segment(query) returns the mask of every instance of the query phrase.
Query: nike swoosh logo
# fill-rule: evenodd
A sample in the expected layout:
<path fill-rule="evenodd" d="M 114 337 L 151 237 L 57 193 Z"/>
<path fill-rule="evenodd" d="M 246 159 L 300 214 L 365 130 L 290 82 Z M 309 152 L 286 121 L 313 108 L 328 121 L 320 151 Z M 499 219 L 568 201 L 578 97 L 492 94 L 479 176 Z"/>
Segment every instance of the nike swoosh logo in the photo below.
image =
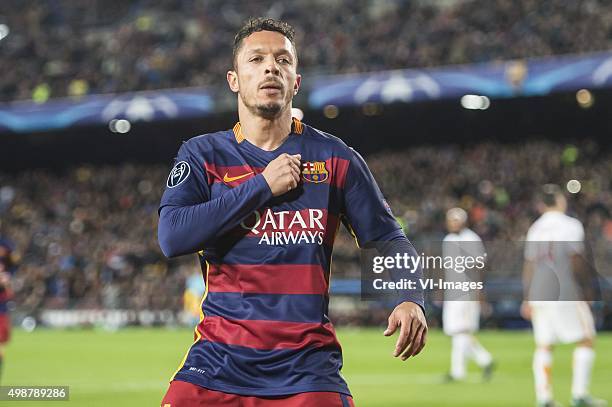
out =
<path fill-rule="evenodd" d="M 224 182 L 227 183 L 238 180 L 253 174 L 253 172 L 249 172 L 238 176 L 233 177 L 229 177 L 227 171 L 223 179 Z"/>

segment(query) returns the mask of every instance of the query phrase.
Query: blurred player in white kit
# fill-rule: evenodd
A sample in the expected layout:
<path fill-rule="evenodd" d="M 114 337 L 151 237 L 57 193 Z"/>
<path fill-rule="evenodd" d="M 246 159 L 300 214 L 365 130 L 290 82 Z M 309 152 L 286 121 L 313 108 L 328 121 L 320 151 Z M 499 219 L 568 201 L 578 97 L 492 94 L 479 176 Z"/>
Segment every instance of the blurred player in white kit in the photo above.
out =
<path fill-rule="evenodd" d="M 490 379 L 495 365 L 491 354 L 480 344 L 475 335 L 479 328 L 480 310 L 479 295 L 473 293 L 457 296 L 446 291 L 443 307 L 443 327 L 444 333 L 452 337 L 451 364 L 450 374 L 446 377 L 448 381 L 459 381 L 466 378 L 466 367 L 468 360 L 474 360 L 479 367 L 483 369 L 483 377 L 486 381 Z M 463 256 L 484 256 L 485 250 L 482 241 L 478 235 L 466 226 L 467 220 L 467 212 L 460 208 L 451 208 L 446 215 L 446 224 L 448 232 L 443 241 L 443 252 L 444 258 Z M 445 280 L 450 281 L 467 278 L 462 270 L 447 269 L 445 273 Z"/>
<path fill-rule="evenodd" d="M 544 186 L 538 204 L 541 215 L 529 229 L 526 240 L 523 277 L 525 301 L 520 309 L 523 317 L 532 321 L 536 347 L 533 360 L 533 368 L 537 405 L 546 407 L 559 406 L 554 400 L 551 381 L 552 353 L 553 345 L 559 343 L 576 343 L 573 355 L 572 406 L 606 406 L 607 402 L 590 397 L 588 391 L 595 354 L 593 347 L 596 332 L 593 317 L 588 304 L 584 299 L 590 298 L 590 280 L 585 278 L 587 268 L 584 259 L 584 228 L 580 221 L 565 214 L 567 202 L 559 186 L 549 184 Z"/>

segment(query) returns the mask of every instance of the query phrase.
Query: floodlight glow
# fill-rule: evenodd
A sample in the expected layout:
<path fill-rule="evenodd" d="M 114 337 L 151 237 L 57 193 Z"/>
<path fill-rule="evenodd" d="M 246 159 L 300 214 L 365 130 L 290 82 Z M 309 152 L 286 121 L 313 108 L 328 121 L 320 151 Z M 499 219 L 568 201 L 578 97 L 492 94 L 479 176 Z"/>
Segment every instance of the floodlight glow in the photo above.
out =
<path fill-rule="evenodd" d="M 465 109 L 474 110 L 485 110 L 489 108 L 490 104 L 490 99 L 486 96 L 468 94 L 461 97 L 461 104 Z"/>
<path fill-rule="evenodd" d="M 573 179 L 569 181 L 568 180 L 566 187 L 569 193 L 576 194 L 581 191 L 581 183 L 577 180 Z"/>

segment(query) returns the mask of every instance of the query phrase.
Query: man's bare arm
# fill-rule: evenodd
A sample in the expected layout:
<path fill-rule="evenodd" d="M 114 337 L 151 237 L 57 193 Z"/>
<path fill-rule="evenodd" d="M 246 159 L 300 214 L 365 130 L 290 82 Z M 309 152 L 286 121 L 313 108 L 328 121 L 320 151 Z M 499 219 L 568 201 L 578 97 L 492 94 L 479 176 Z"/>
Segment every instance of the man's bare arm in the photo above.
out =
<path fill-rule="evenodd" d="M 575 280 L 581 290 L 582 298 L 580 299 L 587 301 L 595 301 L 595 294 L 592 280 L 589 271 L 590 271 L 589 266 L 583 254 L 577 253 L 571 256 L 572 271 L 573 271 Z"/>
<path fill-rule="evenodd" d="M 525 260 L 523 268 L 522 282 L 523 284 L 523 300 L 520 311 L 523 318 L 527 320 L 531 320 L 531 309 L 528 302 L 531 283 L 533 276 L 534 267 L 533 265 L 533 261 L 529 260 Z"/>

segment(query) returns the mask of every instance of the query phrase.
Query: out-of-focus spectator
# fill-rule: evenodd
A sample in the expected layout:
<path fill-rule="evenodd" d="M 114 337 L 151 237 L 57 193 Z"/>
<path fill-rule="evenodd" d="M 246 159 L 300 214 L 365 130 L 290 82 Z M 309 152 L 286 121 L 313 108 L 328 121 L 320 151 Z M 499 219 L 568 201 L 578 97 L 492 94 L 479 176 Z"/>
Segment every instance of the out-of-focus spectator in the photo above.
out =
<path fill-rule="evenodd" d="M 462 0 L 438 2 L 357 0 L 305 1 L 264 0 L 247 3 L 235 0 L 150 0 L 128 1 L 110 0 L 33 2 L 17 0 L 3 0 L 0 4 L 0 21 L 9 27 L 11 33 L 0 42 L 0 101 L 31 99 L 42 103 L 50 97 L 193 86 L 220 85 L 231 62 L 231 45 L 235 31 L 249 16 L 266 16 L 283 19 L 294 25 L 300 52 L 299 58 L 300 70 L 307 72 L 347 73 L 377 70 L 479 62 L 606 50 L 612 48 L 612 4 L 605 0 L 572 1 L 568 0 Z M 520 80 L 520 65 L 516 65 L 511 80 Z"/>
<path fill-rule="evenodd" d="M 156 238 L 157 210 L 168 169 L 165 165 L 125 165 L 98 167 L 82 166 L 55 174 L 44 170 L 29 171 L 14 175 L 0 175 L 0 214 L 2 235 L 10 236 L 21 255 L 19 272 L 15 275 L 13 284 L 19 309 L 33 314 L 42 308 L 99 309 L 105 308 L 169 310 L 181 311 L 185 281 L 197 268 L 193 255 L 168 262 L 161 253 Z M 564 186 L 571 178 L 582 182 L 581 192 L 570 199 L 570 208 L 585 224 L 587 239 L 610 242 L 612 238 L 612 221 L 609 211 L 612 206 L 612 189 L 609 175 L 612 171 L 612 153 L 591 141 L 584 140 L 572 147 L 550 142 L 530 142 L 513 145 L 482 143 L 465 146 L 417 146 L 404 151 L 380 153 L 366 158 L 396 216 L 401 218 L 408 236 L 414 240 L 440 240 L 444 230 L 444 213 L 451 206 L 461 206 L 468 211 L 473 228 L 486 240 L 499 239 L 506 241 L 522 240 L 536 214 L 532 199 L 542 184 L 553 182 Z M 334 277 L 359 277 L 358 253 L 353 239 L 345 232 L 339 235 L 334 250 Z"/>

